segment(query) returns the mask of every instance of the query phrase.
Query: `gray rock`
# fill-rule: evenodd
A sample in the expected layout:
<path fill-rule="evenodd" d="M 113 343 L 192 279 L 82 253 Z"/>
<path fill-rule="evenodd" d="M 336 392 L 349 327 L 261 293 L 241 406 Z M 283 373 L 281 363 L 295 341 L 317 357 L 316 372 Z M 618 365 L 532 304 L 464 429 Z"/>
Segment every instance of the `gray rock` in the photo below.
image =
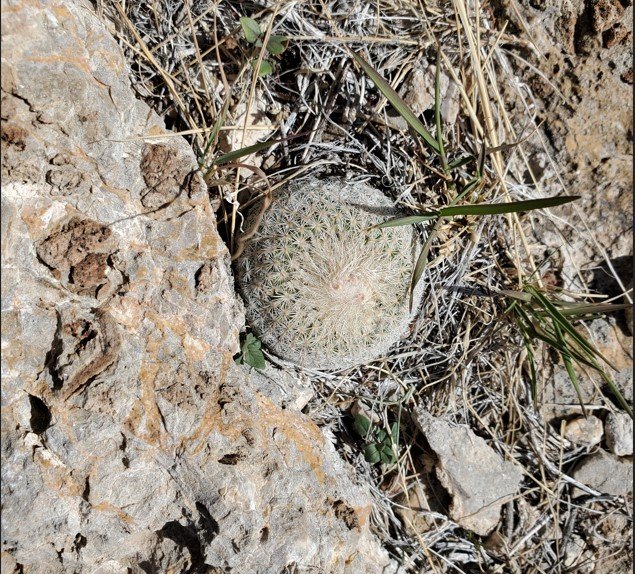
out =
<path fill-rule="evenodd" d="M 256 384 L 260 392 L 264 394 L 277 404 L 284 408 L 291 408 L 297 411 L 301 411 L 311 399 L 314 393 L 309 381 L 301 375 L 293 375 L 286 371 L 276 368 L 267 362 L 266 368 L 262 370 L 251 369 L 247 366 L 242 368 L 250 370 L 252 379 Z"/>
<path fill-rule="evenodd" d="M 609 451 L 618 456 L 629 456 L 633 454 L 633 421 L 627 413 L 621 412 L 610 412 L 605 419 L 605 425 L 606 443 Z"/>
<path fill-rule="evenodd" d="M 149 572 L 228 571 L 263 574 L 312 569 L 336 573 L 381 572 L 390 560 L 368 528 L 372 500 L 313 422 L 288 405 L 298 407 L 305 398 L 270 392 L 264 382 L 233 362 L 244 323 L 242 306 L 235 296 L 227 251 L 217 232 L 213 207 L 189 145 L 166 132 L 159 118 L 134 98 L 126 80 L 126 67 L 120 49 L 88 7 L 64 0 L 42 3 L 2 0 L 2 429 L 2 568 L 35 574 Z"/>
<path fill-rule="evenodd" d="M 440 482 L 448 492 L 452 500 L 449 511 L 450 517 L 463 527 L 483 536 L 487 535 L 499 522 L 502 505 L 509 501 L 517 491 L 522 477 L 520 470 L 515 463 L 503 460 L 483 439 L 475 435 L 467 426 L 455 426 L 434 417 L 422 410 L 417 410 L 414 420 L 438 458 L 436 473 Z"/>
<path fill-rule="evenodd" d="M 601 420 L 593 415 L 586 417 L 578 417 L 573 419 L 566 424 L 564 432 L 564 437 L 571 442 L 578 445 L 590 447 L 600 443 L 603 436 L 603 425 Z"/>
<path fill-rule="evenodd" d="M 601 450 L 584 458 L 574 471 L 572 477 L 578 481 L 600 492 L 618 496 L 632 493 L 633 469 L 632 459 L 620 458 Z"/>

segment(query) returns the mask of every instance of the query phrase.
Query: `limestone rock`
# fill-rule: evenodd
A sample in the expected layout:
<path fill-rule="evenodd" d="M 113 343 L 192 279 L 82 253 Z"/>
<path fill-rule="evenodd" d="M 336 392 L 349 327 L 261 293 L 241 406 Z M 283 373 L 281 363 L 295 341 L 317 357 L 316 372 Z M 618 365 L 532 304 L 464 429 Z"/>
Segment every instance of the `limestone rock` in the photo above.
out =
<path fill-rule="evenodd" d="M 407 81 L 404 96 L 404 100 L 415 114 L 419 115 L 428 110 L 434 108 L 435 102 L 435 87 L 436 65 L 422 61 L 411 73 Z M 440 73 L 441 115 L 445 124 L 452 125 L 456 122 L 460 105 L 459 90 L 455 82 L 443 72 Z"/>
<path fill-rule="evenodd" d="M 502 505 L 509 501 L 517 491 L 522 477 L 520 470 L 514 463 L 505 460 L 467 427 L 463 426 L 454 426 L 444 421 L 435 418 L 423 410 L 416 411 L 415 421 L 438 458 L 436 473 L 442 485 L 448 492 L 452 500 L 449 511 L 452 519 L 465 528 L 483 536 L 487 535 L 499 522 Z"/>
<path fill-rule="evenodd" d="M 261 379 L 233 362 L 244 321 L 242 308 L 234 293 L 228 253 L 218 234 L 212 205 L 189 145 L 167 133 L 158 117 L 134 98 L 126 81 L 127 71 L 119 48 L 87 6 L 67 0 L 38 3 L 2 0 L 2 442 L 2 568 L 35 574 L 82 573 L 230 571 L 264 574 L 313 569 L 334 573 L 381 572 L 390 561 L 369 529 L 371 499 L 314 423 L 296 410 L 280 408 L 284 401 L 297 405 L 299 398 L 270 393 Z"/>
<path fill-rule="evenodd" d="M 586 417 L 578 417 L 573 419 L 566 424 L 564 432 L 564 437 L 571 442 L 578 445 L 590 447 L 600 443 L 603 436 L 603 426 L 602 421 L 593 415 Z"/>
<path fill-rule="evenodd" d="M 628 456 L 633 454 L 633 421 L 627 413 L 621 412 L 612 412 L 607 415 L 605 422 L 606 443 L 609 451 L 618 456 Z"/>
<path fill-rule="evenodd" d="M 618 496 L 632 493 L 633 471 L 632 459 L 619 458 L 602 450 L 584 458 L 574 471 L 572 477 L 578 481 L 600 492 Z"/>

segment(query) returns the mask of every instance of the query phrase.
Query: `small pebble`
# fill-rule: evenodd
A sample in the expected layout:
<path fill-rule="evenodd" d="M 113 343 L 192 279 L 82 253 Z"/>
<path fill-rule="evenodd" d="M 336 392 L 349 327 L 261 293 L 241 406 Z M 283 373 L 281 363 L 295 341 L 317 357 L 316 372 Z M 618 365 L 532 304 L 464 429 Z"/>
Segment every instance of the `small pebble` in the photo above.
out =
<path fill-rule="evenodd" d="M 601 442 L 603 435 L 603 428 L 602 421 L 596 417 L 592 415 L 585 417 L 579 417 L 572 420 L 567 423 L 564 432 L 564 437 L 571 442 L 578 445 L 591 447 Z"/>
<path fill-rule="evenodd" d="M 609 451 L 618 456 L 629 456 L 633 454 L 633 421 L 627 413 L 619 412 L 612 412 L 607 415 L 605 422 L 606 443 Z"/>

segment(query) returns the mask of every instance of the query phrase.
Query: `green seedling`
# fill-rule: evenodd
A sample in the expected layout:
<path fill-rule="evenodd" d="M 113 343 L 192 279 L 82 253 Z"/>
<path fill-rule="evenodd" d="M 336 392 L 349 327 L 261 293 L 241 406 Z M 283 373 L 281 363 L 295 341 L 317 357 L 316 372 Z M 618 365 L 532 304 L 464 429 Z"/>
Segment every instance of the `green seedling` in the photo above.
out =
<path fill-rule="evenodd" d="M 239 356 L 235 361 L 238 364 L 246 364 L 254 368 L 262 370 L 266 365 L 264 356 L 261 350 L 261 343 L 252 333 L 248 333 L 245 338 L 241 347 L 241 352 Z"/>
<path fill-rule="evenodd" d="M 261 30 L 260 25 L 254 19 L 247 17 L 240 17 L 240 23 L 245 40 L 257 48 L 262 48 L 265 37 L 265 32 Z M 280 35 L 270 35 L 266 45 L 265 49 L 269 55 L 274 56 L 280 55 L 285 51 L 288 41 L 287 37 Z M 267 59 L 263 59 L 260 64 L 260 67 L 258 72 L 259 76 L 265 76 L 273 72 L 273 64 L 271 60 Z M 257 65 L 258 57 L 252 60 L 252 65 Z"/>
<path fill-rule="evenodd" d="M 397 459 L 395 452 L 396 447 L 398 443 L 398 432 L 399 428 L 397 422 L 393 423 L 389 434 L 385 429 L 372 424 L 370 420 L 361 414 L 357 414 L 354 419 L 353 426 L 355 431 L 366 443 L 364 450 L 365 459 L 372 464 L 381 463 L 389 465 L 396 463 Z"/>

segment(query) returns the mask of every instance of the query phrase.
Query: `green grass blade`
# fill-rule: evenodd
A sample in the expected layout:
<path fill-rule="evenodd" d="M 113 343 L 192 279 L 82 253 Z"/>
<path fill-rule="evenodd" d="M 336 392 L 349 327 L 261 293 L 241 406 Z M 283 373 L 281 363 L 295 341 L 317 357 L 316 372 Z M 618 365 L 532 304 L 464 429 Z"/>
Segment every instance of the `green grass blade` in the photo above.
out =
<path fill-rule="evenodd" d="M 595 359 L 591 356 L 585 355 L 578 350 L 567 345 L 563 345 L 556 337 L 555 335 L 546 331 L 543 326 L 537 325 L 533 322 L 525 310 L 520 305 L 515 308 L 525 322 L 525 328 L 531 337 L 539 340 L 548 345 L 560 353 L 567 353 L 578 362 L 598 371 L 602 370 Z"/>
<path fill-rule="evenodd" d="M 527 354 L 527 360 L 529 364 L 530 372 L 530 386 L 533 405 L 536 407 L 537 403 L 537 373 L 532 343 L 531 342 L 531 338 L 521 319 L 519 317 L 516 322 L 522 336 Z M 516 311 L 520 309 L 516 302 L 512 302 Z"/>
<path fill-rule="evenodd" d="M 220 165 L 231 162 L 242 157 L 255 153 L 273 146 L 274 144 L 284 142 L 282 138 L 277 140 L 271 140 L 259 143 L 253 145 L 238 149 L 220 156 L 213 161 L 213 165 Z"/>
<path fill-rule="evenodd" d="M 530 303 L 531 301 L 531 295 L 520 291 L 517 291 L 501 289 L 496 291 L 497 294 L 505 296 L 509 298 Z"/>
<path fill-rule="evenodd" d="M 634 307 L 632 304 L 592 303 L 579 303 L 559 302 L 557 306 L 561 314 L 566 317 L 572 317 L 590 315 L 603 315 L 607 313 L 618 311 Z"/>
<path fill-rule="evenodd" d="M 359 54 L 351 53 L 354 59 L 375 84 L 380 91 L 403 118 L 416 132 L 420 134 L 428 146 L 438 154 L 440 154 L 440 150 L 437 142 L 426 129 L 419 119 L 415 115 L 404 101 L 383 77 L 367 62 Z"/>
<path fill-rule="evenodd" d="M 532 286 L 527 286 L 526 289 L 534 296 L 536 301 L 547 311 L 551 318 L 557 321 L 562 330 L 568 334 L 585 353 L 592 357 L 597 357 L 601 359 L 608 365 L 615 370 L 617 370 L 596 348 L 581 335 L 561 313 L 545 296 Z"/>
<path fill-rule="evenodd" d="M 584 415 L 586 418 L 587 414 L 578 378 L 574 368 L 571 356 L 567 353 L 561 351 L 560 353 L 569 377 L 574 388 Z M 566 348 L 567 344 L 558 323 L 554 319 L 553 325 L 556 336 L 561 345 Z"/>
<path fill-rule="evenodd" d="M 448 168 L 453 169 L 466 165 L 476 159 L 475 157 L 470 155 L 471 156 L 466 156 L 460 157 L 454 160 L 448 164 Z"/>
<path fill-rule="evenodd" d="M 225 122 L 226 117 L 229 107 L 230 100 L 226 99 L 208 137 L 206 145 L 201 157 L 199 160 L 199 164 L 202 168 L 205 164 L 205 160 L 212 146 L 216 141 L 221 128 Z"/>
<path fill-rule="evenodd" d="M 444 216 L 467 215 L 490 215 L 511 213 L 553 207 L 565 204 L 579 199 L 579 196 L 562 196 L 558 197 L 494 204 L 482 204 L 445 207 L 440 210 L 440 215 Z"/>
<path fill-rule="evenodd" d="M 481 176 L 477 175 L 464 186 L 459 194 L 452 202 L 451 206 L 453 206 L 466 196 L 472 189 L 476 188 L 481 181 Z"/>
<path fill-rule="evenodd" d="M 431 246 L 432 241 L 441 222 L 441 218 L 438 218 L 433 228 L 427 237 L 421 252 L 416 262 L 411 279 L 410 288 L 410 293 L 409 308 L 411 312 L 414 300 L 414 291 L 416 286 L 420 280 L 427 264 L 427 259 Z"/>
<path fill-rule="evenodd" d="M 400 217 L 388 220 L 380 224 L 371 227 L 371 229 L 380 229 L 384 228 L 411 225 L 426 222 L 437 218 L 439 214 L 434 214 L 430 215 L 410 216 Z"/>
<path fill-rule="evenodd" d="M 607 374 L 602 371 L 601 373 L 602 377 L 609 388 L 617 400 L 619 404 L 629 415 L 633 420 L 633 412 L 631 407 L 612 380 Z"/>

